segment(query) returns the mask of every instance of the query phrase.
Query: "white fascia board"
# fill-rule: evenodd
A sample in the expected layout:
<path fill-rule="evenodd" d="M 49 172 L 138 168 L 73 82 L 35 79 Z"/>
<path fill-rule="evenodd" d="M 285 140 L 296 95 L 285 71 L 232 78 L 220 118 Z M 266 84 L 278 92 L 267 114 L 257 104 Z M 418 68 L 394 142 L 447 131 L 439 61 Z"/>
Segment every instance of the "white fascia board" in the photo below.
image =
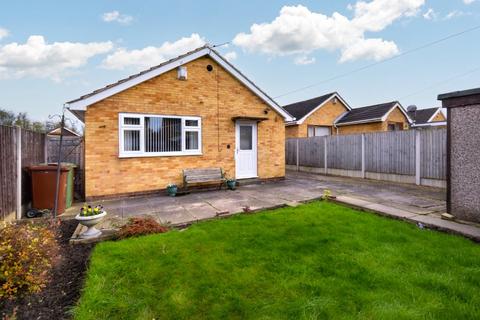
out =
<path fill-rule="evenodd" d="M 381 119 L 383 118 L 375 118 L 371 119 L 363 120 L 353 121 L 344 123 L 340 123 L 334 125 L 336 126 L 343 126 L 350 125 L 361 124 L 374 122 L 378 122 L 385 121 Z"/>
<path fill-rule="evenodd" d="M 447 125 L 447 122 L 445 121 L 439 121 L 437 122 L 432 122 L 420 124 L 412 124 L 411 127 L 428 127 L 439 126 L 443 126 Z"/>
<path fill-rule="evenodd" d="M 182 58 L 143 74 L 130 80 L 124 82 L 113 86 L 109 89 L 105 90 L 81 100 L 74 102 L 68 104 L 69 109 L 72 110 L 86 111 L 87 106 L 91 105 L 95 103 L 139 84 L 155 77 L 178 67 L 189 62 L 199 58 L 209 53 L 210 48 L 205 48 Z"/>
<path fill-rule="evenodd" d="M 400 108 L 398 109 L 404 114 L 407 119 L 407 120 L 410 125 L 413 121 L 412 120 L 403 108 L 400 103 L 396 103 L 381 119 L 382 122 L 386 120 L 391 112 L 396 108 Z"/>
<path fill-rule="evenodd" d="M 248 88 L 263 100 L 271 107 L 281 115 L 284 117 L 285 121 L 294 121 L 295 119 L 282 108 L 248 79 L 237 70 L 229 63 L 220 56 L 214 51 L 210 51 L 209 54 L 212 58 Z"/>
<path fill-rule="evenodd" d="M 440 106 L 428 120 L 427 122 L 432 122 L 433 119 L 437 116 L 440 111 L 441 113 L 441 108 Z"/>
<path fill-rule="evenodd" d="M 240 73 L 222 58 L 209 48 L 205 48 L 180 59 L 174 61 L 137 77 L 119 84 L 81 100 L 67 104 L 70 110 L 85 111 L 88 106 L 139 84 L 178 67 L 203 56 L 208 55 L 257 95 L 276 111 L 285 118 L 286 121 L 292 121 L 296 119 L 287 113 L 274 101 L 253 84 L 253 83 Z"/>
<path fill-rule="evenodd" d="M 299 120 L 298 120 L 296 124 L 301 124 L 311 115 L 322 107 L 327 103 L 334 98 L 336 98 L 341 101 L 344 106 L 349 110 L 351 110 L 351 107 L 336 93 L 334 93 L 326 100 L 321 104 L 315 108 Z"/>

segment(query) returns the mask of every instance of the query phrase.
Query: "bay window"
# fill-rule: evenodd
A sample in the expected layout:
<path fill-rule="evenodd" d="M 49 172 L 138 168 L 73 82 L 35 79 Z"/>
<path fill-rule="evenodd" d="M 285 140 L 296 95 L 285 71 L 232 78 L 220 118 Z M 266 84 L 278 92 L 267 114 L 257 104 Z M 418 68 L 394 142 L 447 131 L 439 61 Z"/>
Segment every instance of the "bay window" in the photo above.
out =
<path fill-rule="evenodd" d="M 121 113 L 119 116 L 119 156 L 124 157 L 147 156 L 163 156 L 190 155 L 201 154 L 201 117 L 136 114 Z"/>

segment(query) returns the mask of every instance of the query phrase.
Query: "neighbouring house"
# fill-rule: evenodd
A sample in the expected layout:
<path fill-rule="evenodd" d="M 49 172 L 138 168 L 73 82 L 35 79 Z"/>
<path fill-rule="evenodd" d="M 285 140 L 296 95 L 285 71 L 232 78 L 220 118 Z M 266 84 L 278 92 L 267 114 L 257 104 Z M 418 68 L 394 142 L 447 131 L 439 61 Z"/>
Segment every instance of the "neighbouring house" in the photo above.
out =
<path fill-rule="evenodd" d="M 439 95 L 438 99 L 442 101 L 442 105 L 447 111 L 447 211 L 459 219 L 480 223 L 480 130 L 478 130 L 478 124 L 480 120 L 480 88 L 454 92 Z"/>
<path fill-rule="evenodd" d="M 276 179 L 285 177 L 285 121 L 295 120 L 271 98 L 217 52 L 207 45 L 154 67 L 68 102 L 69 109 L 85 123 L 85 193 L 87 199 L 153 192 L 164 189 L 170 182 L 182 186 L 182 170 L 194 168 L 222 168 L 228 177 L 268 179 Z"/>
<path fill-rule="evenodd" d="M 442 127 L 446 127 L 446 119 L 445 115 L 441 112 L 442 107 L 434 108 L 420 109 L 416 109 L 416 107 L 411 108 L 413 109 L 408 109 L 407 112 L 412 121 L 411 128 L 421 128 Z"/>
<path fill-rule="evenodd" d="M 81 135 L 70 129 L 66 127 L 64 127 L 63 130 L 63 136 L 76 137 L 81 137 Z M 60 136 L 61 131 L 60 128 L 61 127 L 59 127 L 52 130 L 47 133 L 48 136 Z"/>
<path fill-rule="evenodd" d="M 354 134 L 371 132 L 388 131 L 405 130 L 409 129 L 411 121 L 407 113 L 398 101 L 390 102 L 352 109 L 339 118 L 334 124 L 338 134 Z"/>
<path fill-rule="evenodd" d="M 337 92 L 333 92 L 315 98 L 290 104 L 282 107 L 295 118 L 295 120 L 286 122 L 286 138 L 295 138 L 330 135 L 335 134 L 334 125 L 335 120 L 351 109 L 345 101 Z"/>

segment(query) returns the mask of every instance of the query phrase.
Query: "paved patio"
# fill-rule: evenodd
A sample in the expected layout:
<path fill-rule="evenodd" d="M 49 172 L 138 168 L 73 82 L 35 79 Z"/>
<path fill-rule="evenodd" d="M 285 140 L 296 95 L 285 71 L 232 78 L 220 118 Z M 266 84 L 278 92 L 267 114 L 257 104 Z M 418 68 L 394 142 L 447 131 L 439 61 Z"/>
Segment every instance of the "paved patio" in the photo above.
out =
<path fill-rule="evenodd" d="M 101 227 L 108 228 L 123 224 L 129 217 L 143 215 L 153 216 L 162 223 L 176 226 L 183 225 L 202 220 L 253 210 L 258 210 L 289 205 L 294 206 L 302 202 L 317 199 L 323 195 L 325 189 L 331 190 L 332 194 L 341 202 L 361 208 L 377 212 L 397 218 L 420 222 L 430 227 L 441 226 L 437 229 L 448 230 L 459 233 L 466 228 L 472 228 L 468 232 L 477 233 L 480 240 L 480 229 L 474 226 L 441 220 L 440 215 L 446 211 L 445 194 L 444 189 L 352 178 L 327 176 L 289 171 L 284 181 L 272 182 L 239 186 L 238 190 L 232 191 L 228 190 L 197 192 L 178 197 L 169 197 L 165 195 L 154 195 L 142 197 L 100 201 L 109 214 L 109 218 Z M 65 214 L 69 215 L 76 214 L 78 207 L 74 207 Z"/>

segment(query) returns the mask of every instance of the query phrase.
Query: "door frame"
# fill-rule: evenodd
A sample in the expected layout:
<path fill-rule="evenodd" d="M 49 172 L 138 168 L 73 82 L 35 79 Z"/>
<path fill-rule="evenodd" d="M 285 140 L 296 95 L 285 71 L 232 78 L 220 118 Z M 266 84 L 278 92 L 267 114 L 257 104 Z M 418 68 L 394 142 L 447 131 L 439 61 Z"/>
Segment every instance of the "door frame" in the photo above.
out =
<path fill-rule="evenodd" d="M 254 178 L 258 177 L 258 150 L 257 146 L 258 142 L 258 123 L 255 121 L 240 120 L 236 120 L 235 123 L 235 175 L 236 179 L 243 179 Z M 238 154 L 240 146 L 239 144 L 240 140 L 240 125 L 252 125 L 252 152 L 254 152 L 255 164 L 255 173 L 251 175 L 247 176 L 243 176 L 239 175 L 238 168 L 239 168 L 238 164 L 239 160 Z"/>

